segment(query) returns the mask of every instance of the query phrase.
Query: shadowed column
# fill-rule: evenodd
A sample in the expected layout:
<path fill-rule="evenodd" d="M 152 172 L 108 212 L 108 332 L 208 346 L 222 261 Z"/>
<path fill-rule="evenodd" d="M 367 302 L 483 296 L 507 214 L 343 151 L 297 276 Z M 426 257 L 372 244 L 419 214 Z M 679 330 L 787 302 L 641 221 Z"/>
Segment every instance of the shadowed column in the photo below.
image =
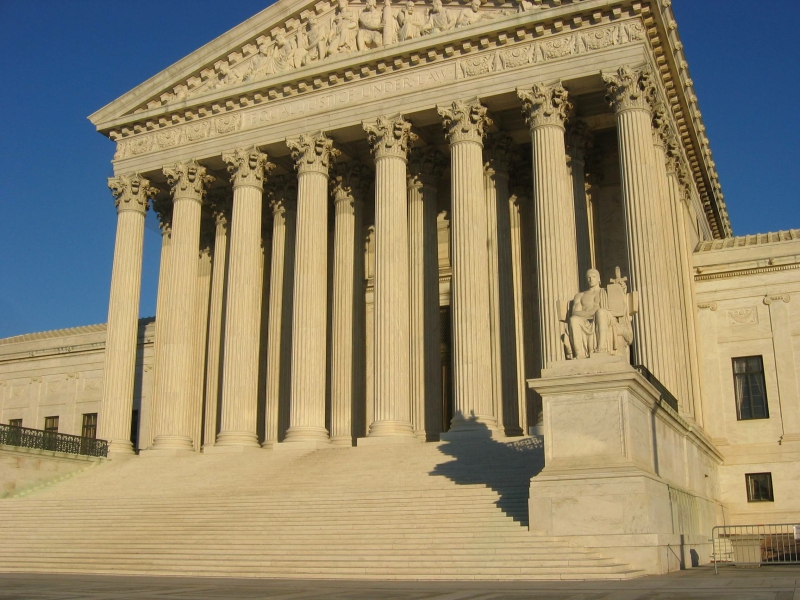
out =
<path fill-rule="evenodd" d="M 208 186 L 215 178 L 207 175 L 205 167 L 193 160 L 163 168 L 173 195 L 172 231 L 169 262 L 167 273 L 164 322 L 157 335 L 163 336 L 163 362 L 158 366 L 163 368 L 163 395 L 158 400 L 157 407 L 158 415 L 155 428 L 154 450 L 193 450 L 190 395 L 193 360 L 194 324 L 197 293 L 197 274 L 200 231 L 201 207 Z"/>
<path fill-rule="evenodd" d="M 216 447 L 259 448 L 257 432 L 258 374 L 263 276 L 263 256 L 261 248 L 261 234 L 263 187 L 265 175 L 273 166 L 267 161 L 267 155 L 253 147 L 239 149 L 222 155 L 230 173 L 233 191 L 229 269 L 226 304 L 225 343 L 220 433 L 217 437 Z"/>
<path fill-rule="evenodd" d="M 440 363 L 439 286 L 438 278 L 437 187 L 447 163 L 446 157 L 433 147 L 411 149 L 409 156 L 408 179 L 408 202 L 410 285 L 410 332 L 411 337 L 410 358 L 410 386 L 413 430 L 420 441 L 438 437 L 441 430 L 441 412 L 442 380 Z"/>
<path fill-rule="evenodd" d="M 486 127 L 491 124 L 486 108 L 476 99 L 466 101 L 458 100 L 449 105 L 437 106 L 451 148 L 451 201 L 452 265 L 451 300 L 454 412 L 450 430 L 442 438 L 471 434 L 486 435 L 486 430 L 497 431 L 497 424 L 492 395 L 490 336 L 490 321 L 486 202 L 484 197 L 482 143 Z"/>
<path fill-rule="evenodd" d="M 159 190 L 150 186 L 150 181 L 138 174 L 117 176 L 107 181 L 114 197 L 118 215 L 109 304 L 104 365 L 103 401 L 100 437 L 109 440 L 109 452 L 127 454 L 133 454 L 133 446 L 130 439 L 137 343 L 139 304 L 141 289 L 144 225 L 148 202 Z"/>

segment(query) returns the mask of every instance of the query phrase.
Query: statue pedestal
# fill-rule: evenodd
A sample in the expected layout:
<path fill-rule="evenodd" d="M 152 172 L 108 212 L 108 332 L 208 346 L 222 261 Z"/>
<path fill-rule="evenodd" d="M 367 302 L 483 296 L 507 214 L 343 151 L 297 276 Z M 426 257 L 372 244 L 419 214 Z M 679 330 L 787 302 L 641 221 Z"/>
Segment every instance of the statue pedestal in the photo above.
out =
<path fill-rule="evenodd" d="M 528 385 L 542 396 L 545 457 L 545 469 L 531 480 L 529 502 L 530 531 L 535 535 L 564 537 L 578 545 L 600 548 L 620 561 L 650 573 L 662 573 L 707 562 L 711 549 L 708 539 L 711 527 L 721 521 L 722 506 L 718 502 L 717 468 L 722 459 L 707 437 L 660 400 L 660 393 L 622 358 L 601 355 L 589 359 L 565 361 L 543 371 L 541 379 L 528 380 Z"/>

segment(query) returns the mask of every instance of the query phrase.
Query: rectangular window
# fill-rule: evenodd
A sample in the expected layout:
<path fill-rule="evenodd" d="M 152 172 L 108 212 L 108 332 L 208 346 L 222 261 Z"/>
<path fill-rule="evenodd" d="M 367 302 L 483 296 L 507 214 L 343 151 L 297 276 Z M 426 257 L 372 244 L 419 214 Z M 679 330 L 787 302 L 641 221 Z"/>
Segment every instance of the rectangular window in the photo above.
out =
<path fill-rule="evenodd" d="M 769 417 L 762 356 L 749 356 L 751 357 L 733 358 L 734 384 L 737 408 L 737 420 L 765 419 Z"/>
<path fill-rule="evenodd" d="M 58 433 L 59 417 L 57 416 L 53 416 L 51 417 L 46 417 L 45 422 L 44 431 L 49 432 Z"/>
<path fill-rule="evenodd" d="M 21 419 L 13 419 L 9 420 L 9 426 L 16 427 L 22 427 L 22 424 L 23 420 Z"/>
<path fill-rule="evenodd" d="M 97 413 L 83 414 L 82 430 L 81 437 L 87 438 L 96 439 L 97 423 Z"/>
<path fill-rule="evenodd" d="M 745 475 L 746 479 L 747 493 L 748 502 L 774 501 L 773 495 L 772 480 L 771 473 L 754 473 Z"/>

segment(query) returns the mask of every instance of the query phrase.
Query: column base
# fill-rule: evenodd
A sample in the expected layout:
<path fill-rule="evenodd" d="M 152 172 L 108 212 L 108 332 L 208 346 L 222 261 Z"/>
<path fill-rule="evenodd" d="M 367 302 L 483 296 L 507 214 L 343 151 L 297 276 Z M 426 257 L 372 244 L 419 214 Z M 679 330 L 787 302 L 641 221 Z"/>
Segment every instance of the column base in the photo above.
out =
<path fill-rule="evenodd" d="M 330 440 L 330 444 L 334 446 L 343 447 L 352 447 L 353 445 L 352 436 L 343 436 L 341 437 L 332 437 Z"/>
<path fill-rule="evenodd" d="M 385 420 L 383 421 L 375 421 L 370 425 L 367 437 L 371 438 L 378 437 L 410 437 L 415 438 L 415 436 L 411 423 L 404 421 Z"/>
<path fill-rule="evenodd" d="M 440 440 L 445 441 L 459 439 L 503 439 L 506 437 L 503 431 L 498 428 L 496 421 L 493 417 L 488 417 L 480 415 L 473 415 L 466 417 L 457 414 L 452 420 L 450 430 L 440 435 Z"/>
<path fill-rule="evenodd" d="M 504 440 L 508 438 L 501 430 L 495 429 L 467 429 L 455 430 L 451 429 L 450 431 L 441 433 L 439 437 L 440 441 L 444 442 L 463 441 L 494 440 Z"/>
<path fill-rule="evenodd" d="M 247 450 L 260 448 L 256 434 L 248 432 L 221 432 L 217 437 L 216 443 L 208 449 L 213 453 L 238 452 Z"/>
<path fill-rule="evenodd" d="M 118 457 L 125 456 L 135 456 L 133 445 L 129 440 L 112 440 L 109 442 L 108 449 L 109 457 L 112 453 Z"/>
<path fill-rule="evenodd" d="M 157 435 L 152 446 L 148 451 L 181 451 L 194 452 L 194 448 L 192 440 L 189 436 L 171 435 Z"/>

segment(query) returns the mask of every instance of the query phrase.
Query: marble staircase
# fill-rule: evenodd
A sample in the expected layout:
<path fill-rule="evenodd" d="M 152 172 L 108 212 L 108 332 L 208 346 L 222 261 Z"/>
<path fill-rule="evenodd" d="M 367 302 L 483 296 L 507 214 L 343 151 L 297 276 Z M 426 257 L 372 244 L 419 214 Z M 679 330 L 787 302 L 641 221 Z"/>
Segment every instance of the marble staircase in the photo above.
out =
<path fill-rule="evenodd" d="M 528 530 L 528 481 L 542 469 L 541 439 L 520 437 L 514 441 L 447 442 L 402 446 L 335 448 L 306 453 L 261 451 L 238 454 L 191 455 L 183 457 L 142 457 L 113 461 L 25 497 L 0 500 L 0 517 L 4 530 L 4 543 L 0 545 L 0 571 L 252 577 L 386 579 L 624 579 L 644 574 L 629 567 L 556 538 L 533 537 Z"/>

